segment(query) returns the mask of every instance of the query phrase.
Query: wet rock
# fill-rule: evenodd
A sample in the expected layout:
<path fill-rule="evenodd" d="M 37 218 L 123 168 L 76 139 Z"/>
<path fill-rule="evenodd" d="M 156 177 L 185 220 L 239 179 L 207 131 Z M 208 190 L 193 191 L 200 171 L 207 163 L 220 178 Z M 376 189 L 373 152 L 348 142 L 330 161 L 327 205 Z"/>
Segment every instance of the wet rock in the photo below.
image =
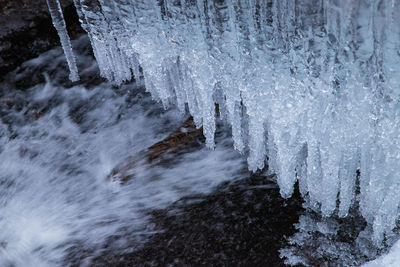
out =
<path fill-rule="evenodd" d="M 4 79 L 4 75 L 17 67 L 22 63 L 27 60 L 35 57 L 55 46 L 59 45 L 59 38 L 56 31 L 53 26 L 47 7 L 46 0 L 15 0 L 11 1 L 0 1 L 0 23 L 1 27 L 0 32 L 0 80 Z M 73 39 L 84 32 L 80 25 L 72 0 L 63 0 L 60 1 L 63 8 L 68 32 Z"/>
<path fill-rule="evenodd" d="M 297 222 L 299 214 L 302 212 L 300 195 L 297 191 L 292 198 L 285 200 L 280 197 L 279 190 L 273 176 L 255 175 L 247 178 L 221 184 L 210 195 L 196 195 L 184 198 L 167 209 L 154 211 L 151 214 L 152 218 L 150 224 L 154 225 L 154 233 L 141 248 L 131 253 L 115 250 L 111 242 L 102 254 L 93 260 L 92 266 L 275 266 L 285 266 L 279 255 L 279 249 L 286 245 L 285 237 L 296 233 L 293 224 Z"/>
<path fill-rule="evenodd" d="M 163 155 L 170 153 L 177 153 L 183 149 L 191 144 L 198 138 L 202 135 L 202 131 L 203 133 L 202 127 L 196 129 L 192 116 L 184 122 L 180 128 L 170 135 L 165 139 L 153 145 L 147 150 L 148 154 L 148 161 L 151 163 L 162 160 Z"/>
<path fill-rule="evenodd" d="M 162 141 L 156 143 L 144 151 L 137 153 L 140 155 L 130 157 L 126 159 L 122 163 L 115 167 L 107 177 L 109 179 L 123 183 L 134 177 L 134 169 L 140 164 L 151 164 L 149 165 L 165 164 L 169 162 L 171 158 L 183 151 L 189 147 L 193 147 L 202 137 L 202 128 L 196 128 L 192 117 L 189 117 L 182 125 L 182 126 Z"/>

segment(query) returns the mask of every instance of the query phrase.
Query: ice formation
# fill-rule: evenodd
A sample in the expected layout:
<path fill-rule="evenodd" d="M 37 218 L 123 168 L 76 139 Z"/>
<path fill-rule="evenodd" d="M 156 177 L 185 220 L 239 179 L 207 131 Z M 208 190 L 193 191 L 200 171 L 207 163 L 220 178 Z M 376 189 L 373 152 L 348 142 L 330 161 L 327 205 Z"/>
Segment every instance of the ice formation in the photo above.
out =
<path fill-rule="evenodd" d="M 217 102 L 221 114 L 231 125 L 235 148 L 248 156 L 248 165 L 251 170 L 263 169 L 268 154 L 270 169 L 276 173 L 282 196 L 289 197 L 297 180 L 302 194 L 309 204 L 326 216 L 334 214 L 345 217 L 359 190 L 360 211 L 373 229 L 375 242 L 379 245 L 394 229 L 399 218 L 400 182 L 400 0 L 310 0 L 306 1 L 278 0 L 121 0 L 106 1 L 74 0 L 83 27 L 88 33 L 102 76 L 119 84 L 134 77 L 143 77 L 148 91 L 165 105 L 176 104 L 182 112 L 187 108 L 198 126 L 202 125 L 209 147 L 213 146 Z"/>
<path fill-rule="evenodd" d="M 70 73 L 70 77 L 69 75 L 70 80 L 74 82 L 79 80 L 79 76 L 75 58 L 74 54 L 72 50 L 71 42 L 66 29 L 66 26 L 61 7 L 59 0 L 46 0 L 52 19 L 54 26 L 56 29 L 60 38 L 61 44 L 63 48 L 64 52 L 69 67 Z"/>
<path fill-rule="evenodd" d="M 383 267 L 381 266 L 388 267 L 395 267 L 399 265 L 400 259 L 400 241 L 399 241 L 395 243 L 387 254 L 376 259 L 363 265 L 363 267 Z"/>

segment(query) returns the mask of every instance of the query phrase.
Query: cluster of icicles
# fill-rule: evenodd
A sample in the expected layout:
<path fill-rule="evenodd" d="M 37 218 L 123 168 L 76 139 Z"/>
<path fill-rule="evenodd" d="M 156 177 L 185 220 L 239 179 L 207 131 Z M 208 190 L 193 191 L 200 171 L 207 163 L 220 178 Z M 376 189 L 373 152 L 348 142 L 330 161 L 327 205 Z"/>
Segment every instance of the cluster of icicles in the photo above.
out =
<path fill-rule="evenodd" d="M 311 207 L 320 210 L 324 216 L 337 215 L 341 217 L 347 216 L 350 207 L 357 201 L 361 212 L 373 231 L 373 239 L 378 246 L 391 234 L 399 218 L 400 186 L 400 0 L 351 0 L 335 1 L 315 0 L 303 1 L 281 0 L 106 0 L 74 0 L 82 26 L 89 36 L 102 76 L 118 85 L 134 77 L 144 79 L 147 90 L 165 105 L 175 104 L 183 112 L 188 109 L 198 127 L 203 126 L 208 146 L 213 147 L 214 141 L 216 103 L 220 114 L 231 125 L 235 148 L 248 156 L 248 165 L 251 170 L 263 169 L 268 154 L 268 166 L 277 176 L 282 196 L 291 197 L 295 183 L 299 183 L 300 191 Z M 75 80 L 79 78 L 58 0 L 47 0 L 71 70 L 71 79 Z"/>

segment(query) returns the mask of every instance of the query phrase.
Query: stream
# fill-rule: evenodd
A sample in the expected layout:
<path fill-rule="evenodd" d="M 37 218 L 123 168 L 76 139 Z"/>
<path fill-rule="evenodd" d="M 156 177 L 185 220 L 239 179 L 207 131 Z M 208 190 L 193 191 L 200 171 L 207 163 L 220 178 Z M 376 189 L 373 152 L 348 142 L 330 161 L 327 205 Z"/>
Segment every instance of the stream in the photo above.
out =
<path fill-rule="evenodd" d="M 134 167 L 134 177 L 125 182 L 107 178 L 113 168 L 129 157 L 135 157 L 140 163 L 146 156 L 146 149 L 167 137 L 182 125 L 188 117 L 171 107 L 164 107 L 152 99 L 140 80 L 116 87 L 100 78 L 86 37 L 82 36 L 72 43 L 79 55 L 77 59 L 82 81 L 78 85 L 67 81 L 68 73 L 61 48 L 56 48 L 24 63 L 5 78 L 1 85 L 0 108 L 0 266 L 86 266 L 207 265 L 219 262 L 277 266 L 283 265 L 278 252 L 285 242 L 285 237 L 294 233 L 294 225 L 302 208 L 298 195 L 289 200 L 282 200 L 273 175 L 248 173 L 244 157 L 234 150 L 228 128 L 220 122 L 216 137 L 216 149 L 206 148 L 202 136 L 170 156 L 168 161 L 157 164 L 142 163 Z"/>

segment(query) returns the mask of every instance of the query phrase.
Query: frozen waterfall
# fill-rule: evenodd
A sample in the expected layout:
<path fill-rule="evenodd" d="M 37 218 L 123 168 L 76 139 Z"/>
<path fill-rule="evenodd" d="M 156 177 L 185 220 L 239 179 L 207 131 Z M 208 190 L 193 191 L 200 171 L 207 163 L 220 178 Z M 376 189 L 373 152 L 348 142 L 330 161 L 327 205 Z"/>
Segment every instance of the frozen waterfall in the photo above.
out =
<path fill-rule="evenodd" d="M 302 194 L 313 209 L 320 209 L 325 216 L 336 214 L 344 218 L 353 202 L 359 201 L 361 212 L 373 230 L 375 243 L 379 245 L 394 229 L 399 218 L 400 186 L 400 0 L 305 0 L 118 0 L 109 1 L 74 0 L 83 27 L 88 33 L 102 76 L 118 84 L 135 77 L 144 79 L 147 90 L 165 105 L 176 104 L 183 113 L 187 109 L 193 116 L 197 126 L 203 126 L 208 146 L 213 147 L 216 111 L 231 124 L 235 148 L 248 156 L 248 165 L 251 170 L 263 169 L 268 154 L 268 166 L 277 176 L 282 196 L 290 197 L 297 180 Z"/>

